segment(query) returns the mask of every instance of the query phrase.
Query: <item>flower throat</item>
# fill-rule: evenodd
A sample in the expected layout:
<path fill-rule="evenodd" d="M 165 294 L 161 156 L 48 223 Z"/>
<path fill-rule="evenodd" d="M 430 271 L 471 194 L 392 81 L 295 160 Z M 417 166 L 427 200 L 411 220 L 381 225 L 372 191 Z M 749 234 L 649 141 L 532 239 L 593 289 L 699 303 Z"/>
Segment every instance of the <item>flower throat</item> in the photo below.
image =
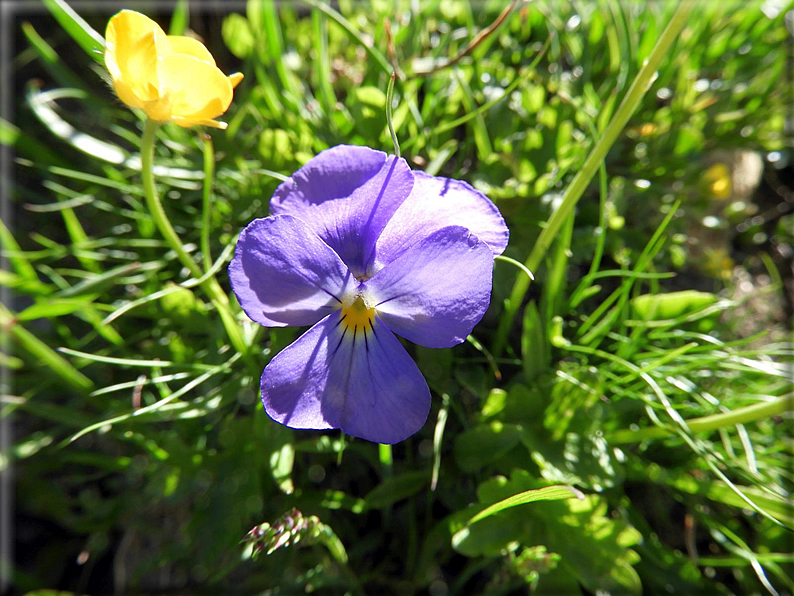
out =
<path fill-rule="evenodd" d="M 357 296 L 350 305 L 342 307 L 342 316 L 340 320 L 344 332 L 350 331 L 356 334 L 360 332 L 366 333 L 372 326 L 375 316 L 375 309 L 367 307 L 361 296 Z"/>

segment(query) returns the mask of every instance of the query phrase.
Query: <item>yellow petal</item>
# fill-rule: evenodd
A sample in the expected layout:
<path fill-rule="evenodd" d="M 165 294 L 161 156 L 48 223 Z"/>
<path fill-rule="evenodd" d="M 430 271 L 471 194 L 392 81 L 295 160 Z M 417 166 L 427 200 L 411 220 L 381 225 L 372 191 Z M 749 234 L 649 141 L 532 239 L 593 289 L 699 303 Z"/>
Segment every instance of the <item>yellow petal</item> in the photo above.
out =
<path fill-rule="evenodd" d="M 244 76 L 242 73 L 238 72 L 232 74 L 228 77 L 231 83 L 233 89 L 243 80 Z"/>
<path fill-rule="evenodd" d="M 149 118 L 156 121 L 166 121 L 172 119 L 172 100 L 171 95 L 167 94 L 163 96 L 151 101 L 144 102 L 142 107 Z"/>
<path fill-rule="evenodd" d="M 142 108 L 143 104 L 121 78 L 114 78 L 113 81 L 114 90 L 121 101 L 132 108 Z"/>
<path fill-rule="evenodd" d="M 171 113 L 173 117 L 194 120 L 210 120 L 220 115 L 226 111 L 232 100 L 233 92 L 230 80 L 218 68 L 192 56 L 173 54 L 160 60 L 159 67 L 160 91 L 162 95 L 170 94 L 172 103 Z"/>
<path fill-rule="evenodd" d="M 114 83 L 119 80 L 123 82 L 123 87 L 143 103 L 158 98 L 158 52 L 168 52 L 168 41 L 164 32 L 156 23 L 147 17 L 134 11 L 123 10 L 111 18 L 107 27 L 105 61 Z M 129 102 L 120 95 L 121 101 Z"/>
<path fill-rule="evenodd" d="M 173 122 L 182 127 L 189 127 L 201 125 L 225 130 L 228 126 L 226 122 L 209 119 L 188 119 L 176 117 L 172 118 Z"/>
<path fill-rule="evenodd" d="M 168 36 L 171 53 L 191 56 L 215 66 L 215 60 L 207 48 L 199 41 L 190 37 L 184 36 Z"/>

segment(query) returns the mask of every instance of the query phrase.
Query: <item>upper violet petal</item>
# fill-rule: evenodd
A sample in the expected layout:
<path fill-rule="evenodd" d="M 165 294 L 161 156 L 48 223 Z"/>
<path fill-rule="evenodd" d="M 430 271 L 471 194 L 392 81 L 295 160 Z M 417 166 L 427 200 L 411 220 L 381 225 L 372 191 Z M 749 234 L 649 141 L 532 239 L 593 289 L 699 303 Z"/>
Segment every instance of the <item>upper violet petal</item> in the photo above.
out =
<path fill-rule="evenodd" d="M 376 249 L 376 268 L 382 267 L 420 239 L 441 228 L 454 225 L 467 228 L 490 247 L 494 255 L 500 255 L 508 244 L 509 231 L 496 205 L 486 196 L 463 181 L 432 176 L 417 170 L 411 195 L 403 202 L 379 237 Z"/>
<path fill-rule="evenodd" d="M 394 332 L 417 344 L 432 348 L 450 347 L 462 342 L 484 315 L 489 305 L 492 285 L 493 257 L 491 249 L 467 229 L 459 226 L 451 226 L 436 231 L 408 248 L 365 283 L 368 298 L 382 320 Z"/>
<path fill-rule="evenodd" d="M 382 231 L 402 203 L 412 192 L 414 175 L 405 160 L 363 147 L 339 146 L 325 151 L 310 161 L 277 189 L 271 201 L 271 212 L 275 214 L 288 213 L 306 222 L 328 245 L 332 247 L 357 277 L 364 276 L 375 251 L 375 244 Z"/>
<path fill-rule="evenodd" d="M 290 215 L 279 215 L 252 221 L 241 233 L 229 271 L 232 288 L 243 309 L 251 319 L 266 326 L 312 325 L 339 306 L 348 285 L 355 283 L 349 271 L 336 253 L 311 230 L 307 224 Z"/>
<path fill-rule="evenodd" d="M 378 173 L 386 161 L 386 153 L 361 146 L 340 145 L 323 151 L 310 160 L 277 188 L 270 202 L 271 214 L 290 214 L 302 219 L 313 219 L 310 208 L 330 200 L 347 198 L 359 187 Z"/>
<path fill-rule="evenodd" d="M 320 322 L 271 360 L 261 378 L 262 400 L 269 417 L 292 428 L 305 429 L 339 428 L 345 433 L 374 442 L 392 444 L 403 440 L 418 431 L 425 422 L 430 409 L 430 395 L 428 387 L 418 368 L 397 339 L 384 324 L 376 319 L 367 332 L 360 330 L 355 334 L 340 324 L 341 312 L 337 311 Z"/>

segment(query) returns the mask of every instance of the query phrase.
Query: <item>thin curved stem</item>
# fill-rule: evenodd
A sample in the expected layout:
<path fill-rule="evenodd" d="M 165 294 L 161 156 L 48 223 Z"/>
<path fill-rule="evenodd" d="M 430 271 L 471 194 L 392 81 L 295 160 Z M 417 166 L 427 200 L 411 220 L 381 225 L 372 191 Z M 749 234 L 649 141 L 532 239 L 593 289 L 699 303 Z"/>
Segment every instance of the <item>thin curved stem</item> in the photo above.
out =
<path fill-rule="evenodd" d="M 202 198 L 202 209 L 201 246 L 203 265 L 205 271 L 210 269 L 212 265 L 209 236 L 211 219 L 212 199 L 212 189 L 215 167 L 215 163 L 213 145 L 211 137 L 207 134 L 203 134 L 204 148 L 203 146 L 204 168 L 204 178 Z"/>
<path fill-rule="evenodd" d="M 392 72 L 388 84 L 386 106 L 387 123 L 394 147 L 396 157 L 400 158 L 400 148 L 393 124 L 393 96 L 396 74 L 395 72 Z"/>
<path fill-rule="evenodd" d="M 144 128 L 141 144 L 141 171 L 146 202 L 147 206 L 156 225 L 170 247 L 177 255 L 180 261 L 191 273 L 196 279 L 203 278 L 205 272 L 201 268 L 188 253 L 166 214 L 158 194 L 153 172 L 154 146 L 159 123 L 147 119 Z M 229 307 L 228 297 L 214 277 L 209 276 L 200 285 L 220 314 L 225 329 L 234 348 L 243 355 L 247 355 L 248 349 L 244 341 L 241 330 L 236 321 Z"/>

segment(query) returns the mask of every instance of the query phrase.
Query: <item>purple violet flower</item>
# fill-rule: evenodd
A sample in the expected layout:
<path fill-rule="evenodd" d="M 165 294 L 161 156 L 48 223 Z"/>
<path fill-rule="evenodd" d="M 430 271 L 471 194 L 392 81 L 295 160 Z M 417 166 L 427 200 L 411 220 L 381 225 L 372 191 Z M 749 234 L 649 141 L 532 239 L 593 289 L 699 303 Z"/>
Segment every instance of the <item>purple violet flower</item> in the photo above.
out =
<path fill-rule="evenodd" d="M 271 216 L 251 222 L 241 234 L 229 272 L 233 290 L 246 314 L 256 322 L 269 327 L 314 325 L 268 363 L 261 378 L 262 401 L 270 418 L 295 429 L 337 429 L 366 440 L 390 444 L 404 440 L 422 427 L 430 410 L 430 392 L 422 374 L 394 334 L 431 349 L 461 344 L 485 313 L 491 297 L 493 258 L 505 249 L 509 232 L 495 204 L 467 183 L 412 171 L 404 160 L 366 147 L 338 146 L 321 152 L 276 189 L 270 203 Z"/>

